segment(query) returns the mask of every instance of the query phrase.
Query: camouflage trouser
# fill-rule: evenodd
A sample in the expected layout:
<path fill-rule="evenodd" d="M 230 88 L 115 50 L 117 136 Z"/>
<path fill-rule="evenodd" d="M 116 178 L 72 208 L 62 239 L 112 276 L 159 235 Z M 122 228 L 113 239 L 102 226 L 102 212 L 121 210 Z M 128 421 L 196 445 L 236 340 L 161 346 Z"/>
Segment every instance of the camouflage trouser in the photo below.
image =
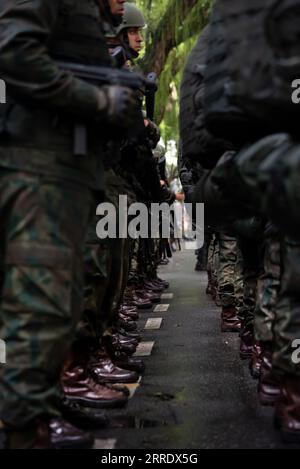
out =
<path fill-rule="evenodd" d="M 235 277 L 234 281 L 235 293 L 235 304 L 238 317 L 242 317 L 243 306 L 244 294 L 244 263 L 242 253 L 239 246 L 238 240 L 237 239 L 236 246 L 236 252 L 237 256 L 235 268 Z"/>
<path fill-rule="evenodd" d="M 219 255 L 218 278 L 218 295 L 222 306 L 224 307 L 235 306 L 236 303 L 235 292 L 236 266 L 237 262 L 237 243 L 236 238 L 224 232 L 219 232 Z"/>
<path fill-rule="evenodd" d="M 273 342 L 273 328 L 275 316 L 275 312 L 281 281 L 281 250 L 280 237 L 278 233 L 272 233 L 265 238 L 264 253 L 264 271 L 258 280 L 257 291 L 257 304 L 255 310 L 255 320 L 254 324 L 255 328 L 255 335 L 257 341 L 264 342 Z"/>
<path fill-rule="evenodd" d="M 122 239 L 118 239 L 116 240 L 112 240 L 111 249 L 112 268 L 110 273 L 110 277 L 105 296 L 103 301 L 102 308 L 107 314 L 107 328 L 109 329 L 113 327 L 116 323 L 120 305 L 122 301 L 124 292 L 124 284 L 127 284 L 128 274 L 128 259 L 129 255 L 128 244 L 128 240 Z"/>
<path fill-rule="evenodd" d="M 125 279 L 128 275 L 128 266 L 129 248 L 127 239 L 108 239 L 102 240 L 96 237 L 96 227 L 99 217 L 95 217 L 93 224 L 91 224 L 85 250 L 85 267 L 86 271 L 85 294 L 83 321 L 81 323 L 80 337 L 84 337 L 101 338 L 104 333 L 114 325 L 124 290 Z M 117 237 L 119 229 L 118 221 L 119 215 L 119 195 L 124 193 L 124 181 L 112 170 L 108 170 L 105 175 L 106 193 L 106 198 L 105 202 L 109 202 L 116 208 L 117 222 Z"/>
<path fill-rule="evenodd" d="M 208 258 L 207 269 L 209 281 L 213 288 L 213 289 L 217 289 L 218 281 L 218 276 L 219 254 L 219 239 L 217 234 L 213 234 L 212 237 L 209 247 L 208 252 Z"/>
<path fill-rule="evenodd" d="M 79 340 L 84 338 L 91 339 L 99 339 L 103 334 L 107 326 L 106 321 L 106 315 L 102 310 L 102 306 L 110 276 L 111 266 L 111 250 L 109 240 L 102 240 L 98 239 L 93 242 L 92 234 L 90 234 L 84 248 L 84 268 L 85 276 L 84 291 L 83 312 L 81 320 L 77 328 L 77 337 Z M 94 223 L 90 225 L 90 230 L 95 230 L 98 219 L 94 218 Z"/>
<path fill-rule="evenodd" d="M 1 254 L 4 260 L 4 281 L 1 308 L 1 325 L 0 336 L 7 344 L 7 364 L 1 367 L 0 380 L 0 418 L 9 425 L 20 428 L 31 424 L 41 417 L 58 415 L 57 404 L 60 397 L 59 382 L 60 375 L 66 354 L 71 344 L 80 315 L 80 307 L 82 299 L 82 250 L 92 206 L 92 194 L 88 188 L 73 183 L 17 171 L 2 170 L 0 172 L 1 242 Z"/>
<path fill-rule="evenodd" d="M 243 304 L 239 311 L 239 314 L 245 325 L 254 323 L 254 312 L 256 305 L 257 283 L 261 270 L 261 245 L 260 241 L 250 239 L 239 236 L 238 239 L 238 244 L 242 254 L 243 260 L 243 271 L 244 285 Z"/>
<path fill-rule="evenodd" d="M 300 355 L 296 352 L 299 348 L 300 332 L 300 240 L 285 239 L 282 245 L 282 252 L 283 272 L 279 297 L 276 308 L 274 327 L 275 349 L 273 360 L 274 369 L 279 373 L 286 373 L 295 374 L 300 377 L 300 363 L 294 359 L 294 355 L 297 355 L 296 360 Z"/>
<path fill-rule="evenodd" d="M 131 239 L 130 242 L 130 265 L 129 276 L 129 280 L 132 281 L 137 277 L 139 272 L 139 268 L 138 261 L 139 257 L 140 239 Z"/>

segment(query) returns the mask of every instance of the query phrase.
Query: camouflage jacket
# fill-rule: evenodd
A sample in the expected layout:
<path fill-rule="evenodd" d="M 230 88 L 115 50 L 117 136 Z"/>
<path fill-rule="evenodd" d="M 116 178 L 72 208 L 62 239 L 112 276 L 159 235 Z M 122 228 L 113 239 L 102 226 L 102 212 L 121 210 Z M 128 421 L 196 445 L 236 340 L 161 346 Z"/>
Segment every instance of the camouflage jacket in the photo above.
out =
<path fill-rule="evenodd" d="M 8 96 L 7 103 L 0 106 L 0 156 L 1 166 L 53 175 L 78 181 L 99 189 L 101 166 L 101 132 L 94 120 L 97 107 L 97 87 L 60 70 L 53 59 L 68 60 L 73 62 L 97 65 L 109 65 L 110 60 L 102 32 L 99 13 L 95 0 L 0 0 L 0 77 L 7 84 Z M 89 135 L 89 157 L 74 157 L 72 153 L 73 147 L 74 127 L 78 120 L 87 124 Z"/>

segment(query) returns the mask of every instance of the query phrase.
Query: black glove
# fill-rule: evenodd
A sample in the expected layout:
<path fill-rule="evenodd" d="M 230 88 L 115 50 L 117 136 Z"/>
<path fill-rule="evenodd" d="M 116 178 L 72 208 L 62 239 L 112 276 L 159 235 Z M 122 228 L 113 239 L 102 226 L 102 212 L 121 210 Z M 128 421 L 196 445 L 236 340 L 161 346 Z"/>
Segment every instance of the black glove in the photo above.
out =
<path fill-rule="evenodd" d="M 129 128 L 134 124 L 137 118 L 140 107 L 140 105 L 137 93 L 125 87 L 119 86 L 104 86 L 99 89 L 98 108 L 99 113 L 98 116 L 101 120 L 105 120 L 109 124 L 123 128 Z"/>
<path fill-rule="evenodd" d="M 151 149 L 155 149 L 160 140 L 161 136 L 159 128 L 154 122 L 148 119 L 147 118 L 148 123 L 149 123 L 147 127 L 146 126 L 147 137 L 150 144 Z"/>

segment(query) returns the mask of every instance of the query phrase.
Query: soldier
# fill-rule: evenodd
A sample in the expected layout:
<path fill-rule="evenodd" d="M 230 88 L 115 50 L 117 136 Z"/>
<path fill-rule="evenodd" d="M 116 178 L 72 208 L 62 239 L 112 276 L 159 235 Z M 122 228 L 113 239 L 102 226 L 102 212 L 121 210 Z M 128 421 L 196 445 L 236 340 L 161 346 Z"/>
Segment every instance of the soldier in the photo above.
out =
<path fill-rule="evenodd" d="M 299 402 L 300 390 L 299 385 L 300 381 L 299 360 L 295 351 L 300 336 L 299 319 L 299 244 L 299 220 L 297 206 L 299 182 L 299 144 L 286 134 L 276 134 L 263 139 L 241 152 L 239 160 L 234 160 L 230 170 L 236 174 L 236 179 L 246 193 L 251 185 L 251 192 L 248 196 L 248 204 L 257 204 L 263 214 L 270 217 L 279 229 L 279 233 L 273 230 L 269 247 L 269 285 L 265 286 L 265 298 L 269 303 L 262 322 L 262 311 L 258 312 L 257 323 L 257 337 L 261 342 L 264 351 L 260 360 L 262 365 L 259 388 L 259 395 L 262 402 L 271 405 L 276 405 L 275 421 L 281 430 L 284 440 L 288 442 L 300 442 L 300 407 Z M 280 289 L 278 283 L 280 277 Z"/>
<path fill-rule="evenodd" d="M 300 110 L 293 104 L 291 88 L 292 80 L 299 67 L 295 66 L 299 61 L 299 42 L 294 32 L 297 22 L 298 2 L 280 2 L 265 4 L 253 1 L 253 11 L 248 15 L 248 1 L 230 2 L 220 0 L 216 4 L 216 15 L 215 32 L 222 32 L 224 41 L 215 41 L 224 48 L 222 59 L 223 74 L 218 84 L 224 87 L 225 78 L 232 80 L 230 87 L 236 95 L 228 99 L 221 113 L 216 112 L 214 96 L 218 95 L 214 81 L 210 80 L 211 87 L 207 102 L 212 112 L 210 116 L 216 125 L 226 116 L 229 131 L 234 128 L 234 133 L 248 144 L 229 159 L 222 161 L 203 182 L 200 192 L 211 207 L 220 213 L 248 213 L 263 215 L 279 229 L 279 237 L 284 239 L 279 250 L 278 241 L 271 239 L 268 249 L 276 242 L 276 260 L 271 269 L 277 271 L 271 282 L 275 303 L 278 289 L 278 264 L 281 257 L 280 290 L 275 308 L 270 301 L 265 312 L 265 326 L 262 330 L 258 317 L 256 322 L 257 334 L 268 346 L 263 348 L 262 365 L 260 375 L 259 395 L 271 405 L 276 404 L 275 420 L 286 442 L 300 442 L 300 373 L 297 346 L 300 332 L 299 323 L 299 203 L 299 148 L 297 124 Z M 261 46 L 257 50 L 257 37 Z M 266 271 L 270 274 L 270 266 L 266 266 Z M 270 294 L 266 288 L 263 294 Z M 247 50 L 254 52 L 248 56 Z M 235 125 L 231 122 L 236 116 Z M 280 130 L 287 133 L 278 134 Z"/>
<path fill-rule="evenodd" d="M 2 78 L 7 82 L 8 101 L 0 110 L 1 146 L 1 213 L 3 226 L 1 244 L 5 275 L 1 308 L 1 336 L 7 343 L 7 363 L 1 370 L 1 403 L 0 416 L 4 424 L 9 448 L 81 447 L 92 445 L 93 439 L 90 434 L 82 432 L 61 419 L 59 379 L 63 362 L 74 335 L 74 330 L 79 319 L 82 288 L 82 248 L 95 195 L 99 198 L 104 186 L 99 176 L 103 171 L 101 156 L 101 129 L 105 123 L 111 125 L 130 125 L 136 106 L 135 96 L 126 88 L 110 86 L 99 88 L 80 80 L 58 68 L 54 59 L 99 65 L 111 63 L 103 38 L 97 2 L 64 0 L 38 0 L 34 2 L 15 2 L 0 0 L 0 65 Z M 88 157 L 75 157 L 73 153 L 73 136 L 77 118 L 89 127 Z"/>
<path fill-rule="evenodd" d="M 237 315 L 235 290 L 236 286 L 237 264 L 237 253 L 238 247 L 236 238 L 231 233 L 221 230 L 219 233 L 219 254 L 218 277 L 218 295 L 222 308 L 222 321 L 221 328 L 222 332 L 239 332 L 241 327 L 241 322 Z"/>

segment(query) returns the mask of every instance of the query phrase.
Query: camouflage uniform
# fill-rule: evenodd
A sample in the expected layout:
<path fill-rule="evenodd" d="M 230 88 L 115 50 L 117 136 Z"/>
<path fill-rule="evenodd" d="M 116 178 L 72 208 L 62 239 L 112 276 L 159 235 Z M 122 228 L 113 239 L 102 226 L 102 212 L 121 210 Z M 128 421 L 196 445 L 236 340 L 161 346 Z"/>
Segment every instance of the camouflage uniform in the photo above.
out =
<path fill-rule="evenodd" d="M 1 249 L 4 260 L 5 276 L 1 309 L 1 337 L 7 343 L 7 365 L 1 369 L 1 418 L 9 425 L 22 428 L 40 418 L 57 415 L 58 382 L 63 362 L 79 318 L 82 287 L 82 248 L 91 211 L 94 203 L 92 194 L 103 189 L 100 149 L 99 124 L 92 122 L 98 108 L 97 88 L 59 71 L 50 57 L 70 57 L 96 64 L 103 63 L 104 51 L 96 4 L 87 0 L 37 0 L 33 2 L 14 2 L 2 0 L 0 4 L 0 62 L 1 76 L 8 84 L 8 103 L 0 108 L 1 143 L 0 147 L 1 221 Z M 72 149 L 76 117 L 90 120 L 89 156 L 75 159 Z"/>
<path fill-rule="evenodd" d="M 260 245 L 257 240 L 252 240 L 239 236 L 238 241 L 239 247 L 241 251 L 243 259 L 243 275 L 244 281 L 243 304 L 240 308 L 239 314 L 245 326 L 250 324 L 253 325 L 254 319 L 254 312 L 256 304 L 257 286 L 257 281 L 259 276 L 261 264 L 260 259 Z"/>
<path fill-rule="evenodd" d="M 216 298 L 218 282 L 218 277 L 217 272 L 218 274 L 219 254 L 219 249 L 218 234 L 214 233 L 211 240 L 208 251 L 208 260 L 207 267 L 209 286 L 211 289 L 212 296 Z"/>
<path fill-rule="evenodd" d="M 235 300 L 235 304 L 238 317 L 242 318 L 242 313 L 244 294 L 244 278 L 243 274 L 244 270 L 244 263 L 242 254 L 239 245 L 238 241 L 237 239 L 236 248 L 236 253 L 235 276 L 234 280 Z"/>
<path fill-rule="evenodd" d="M 258 281 L 257 292 L 257 302 L 255 310 L 255 319 L 254 323 L 255 331 L 255 337 L 258 342 L 267 342 L 274 343 L 274 336 L 273 329 L 281 280 L 281 240 L 280 234 L 275 227 L 269 225 L 264 242 L 264 270 Z"/>
<path fill-rule="evenodd" d="M 219 235 L 219 256 L 218 279 L 218 294 L 222 306 L 227 307 L 236 305 L 235 289 L 236 287 L 237 263 L 237 242 L 235 237 L 225 232 L 221 231 Z"/>
<path fill-rule="evenodd" d="M 300 316 L 299 312 L 300 308 L 299 288 L 300 280 L 300 241 L 289 238 L 285 238 L 283 245 L 282 253 L 283 273 L 281 283 L 281 288 L 276 308 L 274 327 L 275 345 L 275 349 L 273 357 L 273 366 L 276 371 L 281 374 L 285 373 L 295 375 L 300 378 L 300 364 L 293 361 L 292 356 L 295 351 L 294 341 L 300 339 Z"/>

